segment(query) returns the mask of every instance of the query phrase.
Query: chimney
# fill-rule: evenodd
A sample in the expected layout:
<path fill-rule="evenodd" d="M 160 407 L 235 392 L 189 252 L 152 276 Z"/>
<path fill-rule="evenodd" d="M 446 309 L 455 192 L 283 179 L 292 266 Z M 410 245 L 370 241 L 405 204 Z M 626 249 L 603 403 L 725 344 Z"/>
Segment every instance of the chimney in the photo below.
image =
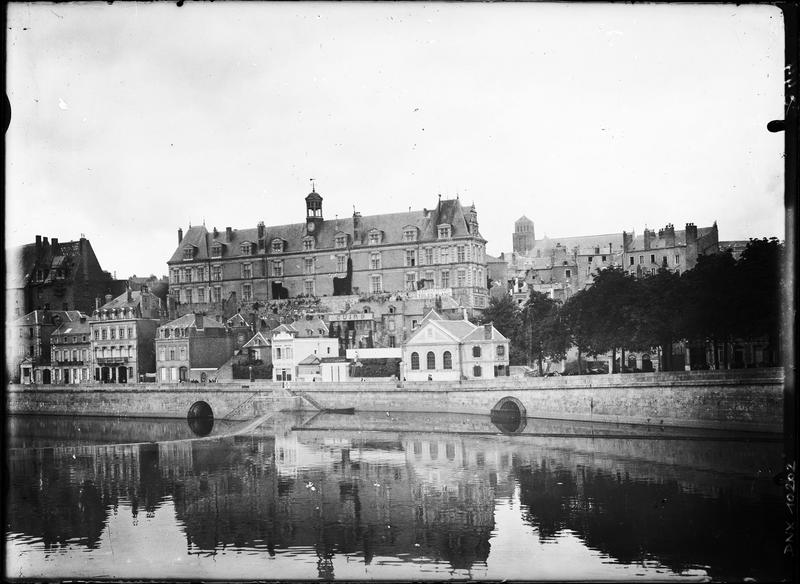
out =
<path fill-rule="evenodd" d="M 52 248 L 54 254 L 59 254 L 60 250 L 57 238 L 52 238 L 51 243 Z"/>
<path fill-rule="evenodd" d="M 360 243 L 361 214 L 362 213 L 354 211 L 353 216 L 353 237 L 354 243 Z"/>
<path fill-rule="evenodd" d="M 226 227 L 226 242 L 231 242 L 232 240 L 232 228 L 230 227 Z"/>
<path fill-rule="evenodd" d="M 45 247 L 49 247 L 49 242 L 47 237 L 43 237 L 42 240 L 44 248 Z"/>
<path fill-rule="evenodd" d="M 81 315 L 79 320 L 81 324 L 84 324 L 86 321 L 87 320 L 85 315 Z"/>
<path fill-rule="evenodd" d="M 687 223 L 685 227 L 686 241 L 687 243 L 692 242 L 696 242 L 697 238 L 697 228 L 694 223 Z"/>
<path fill-rule="evenodd" d="M 129 304 L 132 300 L 132 292 L 130 287 L 128 286 L 126 290 L 127 297 L 127 301 Z"/>
<path fill-rule="evenodd" d="M 204 328 L 203 317 L 203 315 L 199 313 L 195 312 L 194 314 L 195 322 L 195 328 L 201 330 Z"/>
<path fill-rule="evenodd" d="M 95 309 L 98 310 L 100 309 L 101 305 L 101 299 L 100 297 L 96 297 L 95 300 Z"/>
<path fill-rule="evenodd" d="M 493 328 L 491 323 L 488 323 L 483 325 L 484 331 L 484 340 L 492 340 L 492 328 Z"/>
<path fill-rule="evenodd" d="M 216 227 L 214 227 L 213 230 L 213 238 L 215 239 L 217 238 L 219 233 Z"/>
<path fill-rule="evenodd" d="M 258 239 L 263 239 L 265 236 L 265 225 L 263 221 L 260 221 L 257 225 L 257 235 Z"/>
<path fill-rule="evenodd" d="M 179 244 L 182 242 L 183 236 L 183 232 L 182 228 L 178 228 L 178 242 Z"/>
<path fill-rule="evenodd" d="M 674 225 L 670 223 L 666 225 L 664 230 L 665 244 L 668 247 L 675 247 L 675 232 Z"/>
<path fill-rule="evenodd" d="M 645 250 L 649 250 L 651 246 L 651 238 L 655 236 L 654 232 L 646 228 L 644 231 L 644 248 Z"/>
<path fill-rule="evenodd" d="M 42 240 L 41 235 L 36 235 L 35 238 L 36 243 L 35 244 L 36 249 L 38 250 L 41 248 L 42 244 Z"/>
<path fill-rule="evenodd" d="M 105 297 L 105 301 L 106 303 L 111 302 L 112 298 L 113 300 L 113 295 L 111 294 L 106 294 Z"/>

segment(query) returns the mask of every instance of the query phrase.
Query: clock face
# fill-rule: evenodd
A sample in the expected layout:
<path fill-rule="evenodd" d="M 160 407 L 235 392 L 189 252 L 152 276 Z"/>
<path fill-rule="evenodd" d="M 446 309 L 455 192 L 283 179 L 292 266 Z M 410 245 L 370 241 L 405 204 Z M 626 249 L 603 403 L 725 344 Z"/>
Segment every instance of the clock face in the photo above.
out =
<path fill-rule="evenodd" d="M 313 232 L 315 228 L 315 223 L 310 221 L 307 224 L 307 229 L 309 232 Z"/>

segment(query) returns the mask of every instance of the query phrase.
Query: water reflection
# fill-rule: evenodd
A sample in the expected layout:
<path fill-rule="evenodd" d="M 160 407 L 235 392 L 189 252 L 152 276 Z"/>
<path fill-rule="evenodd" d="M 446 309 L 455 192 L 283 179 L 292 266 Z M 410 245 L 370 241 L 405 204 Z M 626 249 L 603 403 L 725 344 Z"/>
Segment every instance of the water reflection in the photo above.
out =
<path fill-rule="evenodd" d="M 347 577 L 338 558 L 355 557 L 365 566 L 384 565 L 386 558 L 416 567 L 446 565 L 452 573 L 494 576 L 487 563 L 491 555 L 512 574 L 516 559 L 500 544 L 504 526 L 496 524 L 496 507 L 516 500 L 520 519 L 540 542 L 555 544 L 567 534 L 621 566 L 656 562 L 676 575 L 698 566 L 717 579 L 777 579 L 781 548 L 781 496 L 765 470 L 780 456 L 778 446 L 772 442 L 732 443 L 718 441 L 628 440 L 437 433 L 337 430 L 277 423 L 257 434 L 204 441 L 179 441 L 121 446 L 83 445 L 10 449 L 6 533 L 29 542 L 22 548 L 52 550 L 68 547 L 100 551 L 111 517 L 128 512 L 137 529 L 155 529 L 137 520 L 152 517 L 161 508 L 175 509 L 169 529 L 182 532 L 184 548 L 163 549 L 164 576 L 187 577 L 187 573 L 169 571 L 175 554 L 220 555 L 232 550 L 274 557 L 291 550 L 297 560 L 312 561 L 317 578 Z M 115 540 L 115 558 L 125 557 L 124 541 Z M 259 577 L 259 572 L 237 573 L 236 577 Z M 104 573 L 114 573 L 113 562 Z"/>

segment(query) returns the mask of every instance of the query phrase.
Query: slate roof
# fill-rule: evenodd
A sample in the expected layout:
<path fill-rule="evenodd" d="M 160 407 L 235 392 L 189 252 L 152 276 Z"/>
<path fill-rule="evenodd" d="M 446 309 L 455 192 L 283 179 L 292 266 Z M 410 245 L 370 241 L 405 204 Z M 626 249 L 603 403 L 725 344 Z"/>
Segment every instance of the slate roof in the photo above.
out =
<path fill-rule="evenodd" d="M 81 316 L 87 316 L 78 311 L 40 310 L 35 310 L 19 318 L 11 323 L 15 326 L 31 326 L 36 325 L 49 324 L 79 321 Z"/>
<path fill-rule="evenodd" d="M 320 360 L 316 355 L 312 354 L 306 357 L 299 362 L 298 361 L 298 365 L 318 365 L 320 362 Z"/>
<path fill-rule="evenodd" d="M 640 251 L 646 251 L 644 245 L 644 235 L 634 236 L 631 244 L 628 249 L 629 252 Z M 686 231 L 675 229 L 675 246 L 686 246 Z M 650 250 L 663 249 L 667 247 L 664 239 L 658 237 L 656 232 L 656 237 L 651 240 Z M 697 227 L 697 237 L 699 239 L 713 232 L 714 227 Z"/>
<path fill-rule="evenodd" d="M 368 244 L 368 233 L 375 228 L 384 233 L 382 243 L 402 243 L 404 227 L 412 226 L 418 229 L 418 238 L 430 240 L 437 238 L 436 226 L 445 223 L 452 224 L 452 238 L 471 235 L 466 218 L 467 211 L 457 199 L 442 199 L 435 209 L 375 215 L 359 216 L 358 240 L 351 242 L 355 246 Z M 194 261 L 212 259 L 210 253 L 212 243 L 216 241 L 223 244 L 222 259 L 252 257 L 241 254 L 240 245 L 245 242 L 258 243 L 258 228 L 232 229 L 230 241 L 225 230 L 219 230 L 216 237 L 203 226 L 193 226 L 188 228 L 181 241 L 167 263 L 180 265 L 183 261 L 183 249 L 188 245 L 196 246 L 197 251 L 193 257 Z M 284 253 L 303 251 L 302 239 L 307 235 L 305 222 L 265 227 L 264 241 L 267 254 L 278 257 L 283 254 L 271 254 L 271 244 L 276 238 L 285 241 Z M 353 217 L 323 220 L 314 234 L 318 250 L 334 248 L 336 234 L 341 232 L 353 236 Z M 260 255 L 264 250 L 257 250 Z"/>
<path fill-rule="evenodd" d="M 213 318 L 202 315 L 197 315 L 193 313 L 189 313 L 162 325 L 162 328 L 198 328 L 202 329 L 211 328 L 217 328 L 224 329 L 225 325 Z M 200 320 L 198 321 L 198 316 Z"/>
<path fill-rule="evenodd" d="M 553 248 L 560 244 L 570 250 L 576 248 L 590 248 L 599 247 L 601 252 L 608 249 L 608 244 L 612 243 L 614 249 L 622 249 L 623 237 L 621 233 L 615 233 L 581 236 L 554 238 L 545 237 L 541 239 L 537 239 L 534 244 L 533 251 L 539 249 L 544 250 L 548 250 Z"/>
<path fill-rule="evenodd" d="M 241 347 L 243 348 L 262 347 L 267 346 L 271 346 L 271 341 L 265 338 L 262 333 L 258 332 L 246 343 Z"/>
<path fill-rule="evenodd" d="M 465 338 L 462 340 L 471 342 L 484 340 L 484 333 L 483 326 L 479 326 Z M 509 340 L 501 334 L 493 325 L 492 328 L 492 336 L 491 340 L 500 342 L 505 341 Z"/>
<path fill-rule="evenodd" d="M 435 311 L 432 310 L 427 313 L 420 326 L 412 335 L 409 341 L 413 340 L 417 336 L 426 324 L 439 327 L 456 340 L 460 342 L 467 342 L 482 341 L 484 333 L 483 326 L 475 325 L 467 320 L 448 320 L 444 318 Z M 506 341 L 508 340 L 492 326 L 492 341 Z"/>
<path fill-rule="evenodd" d="M 75 335 L 90 334 L 90 323 L 87 315 L 82 315 L 84 318 L 84 322 L 80 322 L 80 317 L 74 320 L 63 322 L 52 334 L 51 336 L 71 334 Z"/>

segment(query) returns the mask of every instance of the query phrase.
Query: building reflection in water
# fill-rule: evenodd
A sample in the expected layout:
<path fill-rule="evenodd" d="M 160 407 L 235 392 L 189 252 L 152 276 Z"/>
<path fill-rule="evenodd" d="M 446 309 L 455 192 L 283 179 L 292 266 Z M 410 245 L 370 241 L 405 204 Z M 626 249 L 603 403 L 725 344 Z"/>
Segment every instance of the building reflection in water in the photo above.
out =
<path fill-rule="evenodd" d="M 511 497 L 517 487 L 524 521 L 535 528 L 541 541 L 551 539 L 568 529 L 587 545 L 627 565 L 654 559 L 678 573 L 691 566 L 709 566 L 713 577 L 749 575 L 757 561 L 761 580 L 780 562 L 782 509 L 771 476 L 753 474 L 754 461 L 774 461 L 777 447 L 771 443 L 751 443 L 741 450 L 726 442 L 634 441 L 467 435 L 307 430 L 279 431 L 272 435 L 120 446 L 83 446 L 10 451 L 7 532 L 35 537 L 48 549 L 75 543 L 96 549 L 109 515 L 128 504 L 134 520 L 143 512 L 150 515 L 170 498 L 191 553 L 215 553 L 223 549 L 258 550 L 271 556 L 286 548 L 306 548 L 315 551 L 319 578 L 335 578 L 333 558 L 339 554 L 356 555 L 368 564 L 376 557 L 447 562 L 455 571 L 485 564 L 490 552 L 496 500 Z"/>

